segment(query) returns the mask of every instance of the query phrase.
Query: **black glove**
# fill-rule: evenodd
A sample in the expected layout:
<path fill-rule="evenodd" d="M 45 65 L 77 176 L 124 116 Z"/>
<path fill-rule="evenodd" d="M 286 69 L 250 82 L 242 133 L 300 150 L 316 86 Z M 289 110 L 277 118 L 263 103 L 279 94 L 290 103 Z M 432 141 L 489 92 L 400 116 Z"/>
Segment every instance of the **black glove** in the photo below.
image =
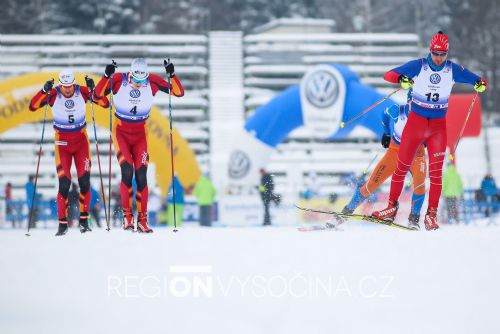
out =
<path fill-rule="evenodd" d="M 115 61 L 113 60 L 112 59 L 112 63 L 107 65 L 106 66 L 104 73 L 104 75 L 107 79 L 108 78 L 113 74 L 115 73 L 115 70 L 117 66 Z"/>
<path fill-rule="evenodd" d="M 164 66 L 167 74 L 171 77 L 175 76 L 174 67 L 173 63 L 170 62 L 170 59 L 167 60 L 169 61 L 165 60 L 164 61 Z"/>
<path fill-rule="evenodd" d="M 94 90 L 95 86 L 94 80 L 91 78 L 87 76 L 85 76 L 85 78 L 86 86 L 92 91 Z"/>
<path fill-rule="evenodd" d="M 52 80 L 47 81 L 44 85 L 42 89 L 42 92 L 45 94 L 52 90 L 54 82 L 54 79 L 50 79 Z"/>
<path fill-rule="evenodd" d="M 387 134 L 383 134 L 382 138 L 381 139 L 381 143 L 384 148 L 388 148 L 390 144 L 391 140 L 391 136 Z"/>

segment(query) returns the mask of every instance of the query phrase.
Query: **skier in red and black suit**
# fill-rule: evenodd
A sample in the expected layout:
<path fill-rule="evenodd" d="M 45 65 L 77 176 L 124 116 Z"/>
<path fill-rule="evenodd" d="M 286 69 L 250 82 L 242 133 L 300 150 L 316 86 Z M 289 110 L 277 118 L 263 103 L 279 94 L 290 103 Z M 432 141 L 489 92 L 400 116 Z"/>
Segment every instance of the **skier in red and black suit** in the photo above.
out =
<path fill-rule="evenodd" d="M 137 231 L 148 233 L 152 231 L 147 222 L 148 187 L 147 182 L 147 169 L 149 158 L 147 146 L 147 134 L 146 121 L 150 113 L 154 97 L 159 90 L 169 94 L 170 90 L 168 82 L 158 75 L 149 74 L 146 61 L 142 57 L 132 60 L 130 71 L 126 73 L 115 73 L 115 63 L 106 66 L 104 76 L 96 86 L 95 93 L 98 98 L 104 97 L 112 91 L 115 110 L 113 124 L 113 139 L 117 158 L 121 168 L 121 177 L 120 190 L 124 215 L 124 229 L 134 230 L 134 217 L 132 211 L 132 197 L 133 193 L 132 180 L 134 173 L 137 186 L 136 198 L 138 213 Z M 173 95 L 180 97 L 184 95 L 184 91 L 179 79 L 175 76 L 173 63 L 165 63 L 166 71 L 170 77 Z"/>
<path fill-rule="evenodd" d="M 81 233 L 91 231 L 88 224 L 90 196 L 90 175 L 91 165 L 89 141 L 86 130 L 86 103 L 90 100 L 91 90 L 95 87 L 92 79 L 86 78 L 87 88 L 76 84 L 74 75 L 71 70 L 63 70 L 59 76 L 59 85 L 53 88 L 53 80 L 47 81 L 42 89 L 31 99 L 29 110 L 34 111 L 45 106 L 49 103 L 53 116 L 53 125 L 55 132 L 55 159 L 59 184 L 57 199 L 59 224 L 57 236 L 66 234 L 68 227 L 67 215 L 68 205 L 68 195 L 71 183 L 71 165 L 74 158 L 80 191 L 79 199 L 80 213 L 79 225 Z M 107 98 L 92 101 L 104 107 L 110 106 Z"/>
<path fill-rule="evenodd" d="M 447 60 L 449 45 L 447 36 L 440 31 L 432 37 L 430 44 L 430 52 L 428 57 L 411 61 L 386 73 L 383 79 L 393 83 L 399 83 L 405 90 L 414 87 L 409 116 L 401 138 L 397 167 L 392 176 L 391 187 L 388 208 L 373 213 L 373 217 L 393 221 L 398 211 L 398 200 L 404 184 L 404 180 L 418 148 L 422 143 L 426 142 L 429 161 L 429 172 L 430 184 L 428 208 L 424 223 L 427 230 L 433 230 L 439 228 L 437 221 L 437 212 L 442 185 L 442 167 L 446 151 L 447 138 L 446 127 L 446 113 L 448 109 L 448 100 L 455 82 L 466 83 L 474 86 L 476 92 L 481 93 L 485 91 L 488 85 L 486 80 L 471 72 L 462 66 Z"/>

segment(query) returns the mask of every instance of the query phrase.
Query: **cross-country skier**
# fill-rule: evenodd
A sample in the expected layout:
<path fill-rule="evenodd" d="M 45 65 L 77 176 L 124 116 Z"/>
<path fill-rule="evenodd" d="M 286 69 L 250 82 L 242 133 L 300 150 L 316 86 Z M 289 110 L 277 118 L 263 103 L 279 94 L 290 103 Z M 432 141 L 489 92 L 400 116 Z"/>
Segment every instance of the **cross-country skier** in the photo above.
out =
<path fill-rule="evenodd" d="M 429 170 L 430 186 L 428 208 L 424 221 L 427 230 L 438 229 L 437 218 L 437 213 L 442 184 L 442 167 L 446 151 L 447 136 L 446 131 L 446 113 L 448 109 L 448 100 L 455 82 L 466 83 L 474 86 L 475 92 L 482 93 L 488 88 L 486 80 L 471 72 L 462 66 L 447 60 L 449 48 L 448 37 L 441 31 L 432 37 L 430 44 L 430 52 L 428 57 L 411 61 L 386 73 L 384 79 L 393 83 L 398 83 L 405 89 L 413 88 L 413 95 L 407 124 L 402 135 L 397 167 L 392 176 L 391 188 L 388 206 L 382 210 L 373 212 L 374 217 L 391 221 L 395 219 L 398 209 L 398 200 L 402 190 L 405 177 L 417 149 L 425 140 L 429 158 Z"/>
<path fill-rule="evenodd" d="M 62 71 L 59 76 L 59 85 L 53 88 L 53 80 L 47 81 L 41 90 L 31 99 L 29 108 L 32 112 L 45 106 L 49 103 L 53 116 L 53 125 L 55 132 L 55 160 L 59 185 L 57 197 L 58 215 L 59 224 L 56 236 L 67 234 L 68 226 L 67 214 L 68 206 L 68 195 L 71 183 L 71 165 L 74 158 L 80 191 L 79 200 L 80 215 L 79 220 L 80 231 L 83 233 L 91 230 L 88 225 L 90 194 L 90 178 L 91 162 L 89 141 L 86 130 L 86 104 L 90 97 L 94 84 L 93 80 L 89 78 L 86 79 L 87 88 L 76 84 L 73 72 L 68 69 Z M 106 108 L 109 103 L 107 98 L 92 101 Z"/>
<path fill-rule="evenodd" d="M 397 158 L 400 147 L 401 135 L 406 124 L 409 112 L 409 103 L 411 100 L 412 93 L 410 88 L 407 98 L 407 103 L 402 105 L 395 104 L 388 108 L 384 111 L 382 124 L 384 129 L 384 133 L 381 139 L 381 143 L 383 147 L 388 149 L 383 157 L 376 166 L 370 176 L 369 180 L 361 186 L 357 188 L 349 203 L 343 208 L 342 213 L 352 214 L 356 208 L 364 202 L 368 196 L 376 190 L 384 181 L 390 177 L 396 168 L 397 162 Z M 411 212 L 408 219 L 410 228 L 418 230 L 419 226 L 420 211 L 425 197 L 425 180 L 427 167 L 425 154 L 424 145 L 420 145 L 411 164 L 410 171 L 413 177 L 414 189 L 412 199 Z M 336 219 L 340 224 L 343 220 L 340 217 Z M 391 137 L 391 121 L 393 124 L 393 129 Z"/>
<path fill-rule="evenodd" d="M 95 92 L 98 98 L 108 95 L 112 90 L 115 110 L 113 124 L 113 139 L 117 157 L 121 170 L 121 178 L 120 189 L 124 218 L 123 228 L 127 230 L 134 230 L 134 218 L 132 210 L 132 200 L 133 192 L 132 181 L 134 173 L 137 186 L 136 199 L 138 212 L 137 221 L 137 231 L 148 233 L 154 231 L 148 226 L 147 215 L 148 192 L 147 177 L 147 169 L 149 158 L 147 146 L 146 121 L 150 113 L 154 97 L 159 90 L 169 94 L 170 88 L 167 81 L 157 75 L 149 73 L 146 60 L 142 58 L 135 58 L 131 64 L 130 71 L 126 73 L 115 73 L 115 64 L 108 64 L 105 69 L 104 75 L 97 85 Z M 179 79 L 175 76 L 173 64 L 169 62 L 165 64 L 166 73 L 170 76 L 173 95 L 180 97 L 184 95 L 184 91 Z"/>

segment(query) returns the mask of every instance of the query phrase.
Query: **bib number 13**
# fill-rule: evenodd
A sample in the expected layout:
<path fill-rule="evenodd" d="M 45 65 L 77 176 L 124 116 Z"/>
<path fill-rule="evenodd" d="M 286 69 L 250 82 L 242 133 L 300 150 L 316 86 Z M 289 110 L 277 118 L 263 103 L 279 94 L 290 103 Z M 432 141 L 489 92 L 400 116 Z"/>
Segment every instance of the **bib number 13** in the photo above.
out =
<path fill-rule="evenodd" d="M 437 93 L 431 94 L 433 93 L 429 93 L 424 95 L 427 97 L 427 101 L 431 101 L 432 100 L 433 102 L 437 102 L 439 99 L 439 94 Z"/>

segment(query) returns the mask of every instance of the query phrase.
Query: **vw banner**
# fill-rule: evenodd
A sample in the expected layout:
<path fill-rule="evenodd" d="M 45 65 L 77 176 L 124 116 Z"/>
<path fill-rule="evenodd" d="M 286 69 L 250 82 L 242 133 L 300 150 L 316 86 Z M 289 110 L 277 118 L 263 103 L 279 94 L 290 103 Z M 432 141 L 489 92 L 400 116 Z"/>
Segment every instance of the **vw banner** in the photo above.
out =
<path fill-rule="evenodd" d="M 301 81 L 300 88 L 301 103 L 304 125 L 315 138 L 322 139 L 327 138 L 338 130 L 343 116 L 346 91 L 346 86 L 344 78 L 335 67 L 327 65 L 321 65 L 315 67 L 307 72 Z"/>

